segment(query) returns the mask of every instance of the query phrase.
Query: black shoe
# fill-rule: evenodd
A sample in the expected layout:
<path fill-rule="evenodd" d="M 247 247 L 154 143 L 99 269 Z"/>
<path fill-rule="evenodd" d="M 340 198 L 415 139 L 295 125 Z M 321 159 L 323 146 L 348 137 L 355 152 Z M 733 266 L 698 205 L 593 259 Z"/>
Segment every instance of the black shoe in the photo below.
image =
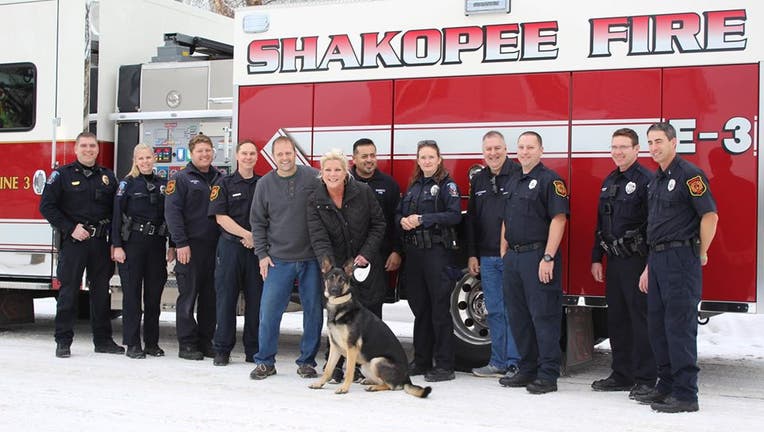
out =
<path fill-rule="evenodd" d="M 125 348 L 115 343 L 113 340 L 110 339 L 105 342 L 100 343 L 95 345 L 94 351 L 97 353 L 120 354 L 120 355 L 125 353 Z"/>
<path fill-rule="evenodd" d="M 454 380 L 455 376 L 453 369 L 445 369 L 436 367 L 425 373 L 424 381 L 431 382 L 436 382 Z"/>
<path fill-rule="evenodd" d="M 55 355 L 56 357 L 61 358 L 68 358 L 71 356 L 70 343 L 61 342 L 57 342 L 56 346 Z"/>
<path fill-rule="evenodd" d="M 344 373 L 341 367 L 335 367 L 331 375 L 330 383 L 338 384 L 343 382 L 344 378 Z"/>
<path fill-rule="evenodd" d="M 142 349 L 140 345 L 129 345 L 126 352 L 126 356 L 133 359 L 143 359 L 147 358 L 145 353 Z"/>
<path fill-rule="evenodd" d="M 409 363 L 408 368 L 408 372 L 409 376 L 415 376 L 422 375 L 429 371 L 430 367 L 425 366 L 417 364 L 413 361 Z"/>
<path fill-rule="evenodd" d="M 509 374 L 509 373 L 503 377 L 499 379 L 499 384 L 505 387 L 525 387 L 536 379 L 536 377 L 531 375 L 517 373 Z"/>
<path fill-rule="evenodd" d="M 228 353 L 216 353 L 214 357 L 213 364 L 215 366 L 226 366 L 229 364 L 230 360 L 230 354 Z"/>
<path fill-rule="evenodd" d="M 555 392 L 558 390 L 556 382 L 549 380 L 537 378 L 531 382 L 526 386 L 527 391 L 532 394 L 543 394 L 551 392 Z"/>
<path fill-rule="evenodd" d="M 634 387 L 634 383 L 629 383 L 619 380 L 612 375 L 606 378 L 594 381 L 591 385 L 592 389 L 596 391 L 629 391 Z"/>
<path fill-rule="evenodd" d="M 256 354 L 245 354 L 245 362 L 248 363 L 254 363 L 254 355 Z"/>
<path fill-rule="evenodd" d="M 633 399 L 641 403 L 646 404 L 650 404 L 662 402 L 671 395 L 669 392 L 661 392 L 657 387 L 652 389 L 652 390 L 645 394 L 635 394 Z"/>
<path fill-rule="evenodd" d="M 652 391 L 655 387 L 645 384 L 635 384 L 632 388 L 629 394 L 629 399 L 635 400 L 636 396 L 643 396 L 647 394 Z"/>
<path fill-rule="evenodd" d="M 156 357 L 161 357 L 165 355 L 165 353 L 163 349 L 162 349 L 157 345 L 155 345 L 151 346 L 147 345 L 144 350 L 145 354 Z"/>
<path fill-rule="evenodd" d="M 179 357 L 183 359 L 190 360 L 203 360 L 204 354 L 200 351 L 195 346 L 189 345 L 182 345 L 179 349 Z"/>
<path fill-rule="evenodd" d="M 699 406 L 697 401 L 684 401 L 676 399 L 672 396 L 668 396 L 661 402 L 655 402 L 650 405 L 652 410 L 659 412 L 668 413 L 691 412 L 695 412 L 699 410 Z"/>

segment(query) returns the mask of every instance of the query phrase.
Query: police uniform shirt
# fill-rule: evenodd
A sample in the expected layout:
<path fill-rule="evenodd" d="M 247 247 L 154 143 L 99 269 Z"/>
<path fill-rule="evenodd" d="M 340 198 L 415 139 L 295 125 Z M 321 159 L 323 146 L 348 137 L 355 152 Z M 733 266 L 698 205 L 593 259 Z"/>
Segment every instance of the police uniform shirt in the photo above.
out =
<path fill-rule="evenodd" d="M 662 243 L 673 241 L 683 241 L 699 238 L 700 218 L 708 212 L 716 212 L 716 204 L 710 191 L 708 179 L 702 170 L 677 155 L 665 171 L 659 167 L 648 188 L 648 216 L 647 239 L 651 246 Z"/>
<path fill-rule="evenodd" d="M 597 224 L 596 231 L 600 232 L 603 240 L 609 243 L 616 239 L 623 237 L 626 231 L 637 230 L 644 236 L 646 232 L 647 210 L 647 187 L 654 174 L 636 161 L 622 173 L 619 168 L 614 169 L 603 181 L 599 200 Z M 595 233 L 595 241 L 592 253 L 592 263 L 601 262 L 604 252 Z"/>
<path fill-rule="evenodd" d="M 470 181 L 470 189 L 466 227 L 468 256 L 472 257 L 487 256 L 500 256 L 500 247 L 501 225 L 503 216 L 507 183 L 511 177 L 522 172 L 519 164 L 507 158 L 497 175 L 493 175 L 490 168 L 486 167 L 475 174 Z"/>
<path fill-rule="evenodd" d="M 112 242 L 115 247 L 122 247 L 121 233 L 123 221 L 121 215 L 126 215 L 135 223 L 144 223 L 149 222 L 157 227 L 161 226 L 164 220 L 164 195 L 167 181 L 154 174 L 146 175 L 141 174 L 137 177 L 128 176 L 120 182 L 115 199 L 112 236 Z"/>
<path fill-rule="evenodd" d="M 86 167 L 77 162 L 73 162 L 52 172 L 44 189 L 40 205 L 40 211 L 45 218 L 64 235 L 70 235 L 78 223 L 93 225 L 98 225 L 99 221 L 111 219 L 114 197 L 117 187 L 117 181 L 112 171 L 100 166 Z"/>
<path fill-rule="evenodd" d="M 551 220 L 558 214 L 569 215 L 569 203 L 566 185 L 557 173 L 545 167 L 542 163 L 538 163 L 528 174 L 520 174 L 510 179 L 507 187 L 508 191 L 504 209 L 505 237 L 510 246 L 524 245 L 547 241 Z"/>
<path fill-rule="evenodd" d="M 366 184 L 373 190 L 385 217 L 386 225 L 385 238 L 381 249 L 383 253 L 388 254 L 392 251 L 401 252 L 401 247 L 399 243 L 395 222 L 394 223 L 396 209 L 400 200 L 400 188 L 397 182 L 390 176 L 376 169 L 370 178 L 365 178 L 358 175 L 355 165 L 351 170 L 352 176 L 358 181 Z"/>
<path fill-rule="evenodd" d="M 460 195 L 457 184 L 447 175 L 439 184 L 431 177 L 422 177 L 413 183 L 401 201 L 399 208 L 398 215 L 405 217 L 412 214 L 420 214 L 422 218 L 422 229 L 432 229 L 438 226 L 453 226 L 458 224 L 461 218 Z M 400 217 L 396 217 L 396 225 L 400 225 Z"/>
<path fill-rule="evenodd" d="M 219 178 L 215 185 L 212 187 L 209 198 L 210 202 L 208 212 L 208 216 L 222 215 L 226 215 L 232 218 L 236 223 L 247 231 L 251 231 L 251 227 L 249 219 L 250 210 L 255 190 L 256 184 L 260 176 L 256 175 L 248 179 L 243 178 L 240 173 L 237 171 L 232 174 Z"/>
<path fill-rule="evenodd" d="M 218 227 L 214 219 L 208 216 L 209 199 L 213 183 L 220 175 L 216 168 L 209 166 L 213 174 L 200 172 L 190 161 L 185 168 L 177 173 L 173 179 L 169 180 L 165 189 L 165 217 L 173 242 L 179 247 L 189 246 L 189 239 L 202 240 L 208 242 L 216 242 L 219 234 Z M 208 178 L 214 179 L 209 183 Z"/>

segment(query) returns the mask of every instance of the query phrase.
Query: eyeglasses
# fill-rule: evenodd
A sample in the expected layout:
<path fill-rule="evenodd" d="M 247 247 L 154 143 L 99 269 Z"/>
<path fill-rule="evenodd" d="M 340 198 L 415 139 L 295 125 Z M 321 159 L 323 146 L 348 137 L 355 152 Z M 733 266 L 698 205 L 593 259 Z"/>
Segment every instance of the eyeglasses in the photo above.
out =
<path fill-rule="evenodd" d="M 623 145 L 619 145 L 617 146 L 612 146 L 610 147 L 611 151 L 626 151 L 634 147 L 634 145 L 629 146 Z"/>
<path fill-rule="evenodd" d="M 424 146 L 437 146 L 437 142 L 434 140 L 422 140 L 417 143 L 417 148 L 420 148 Z"/>

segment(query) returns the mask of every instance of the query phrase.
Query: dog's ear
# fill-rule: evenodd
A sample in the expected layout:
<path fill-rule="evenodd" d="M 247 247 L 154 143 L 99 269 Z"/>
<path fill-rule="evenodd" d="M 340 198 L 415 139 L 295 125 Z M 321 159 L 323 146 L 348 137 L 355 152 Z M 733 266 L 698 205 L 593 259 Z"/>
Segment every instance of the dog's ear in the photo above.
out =
<path fill-rule="evenodd" d="M 331 261 L 328 256 L 324 256 L 321 261 L 321 269 L 322 273 L 326 273 L 330 270 L 332 269 L 333 265 Z"/>
<path fill-rule="evenodd" d="M 354 261 L 353 259 L 349 259 L 349 260 L 345 262 L 343 268 L 347 276 L 352 276 L 354 268 Z"/>

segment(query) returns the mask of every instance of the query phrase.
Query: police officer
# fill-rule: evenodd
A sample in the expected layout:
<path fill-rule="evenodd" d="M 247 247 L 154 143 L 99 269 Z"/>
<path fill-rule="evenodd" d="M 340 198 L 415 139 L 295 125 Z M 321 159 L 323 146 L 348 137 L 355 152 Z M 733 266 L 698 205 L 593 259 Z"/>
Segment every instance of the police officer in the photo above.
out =
<path fill-rule="evenodd" d="M 377 165 L 377 151 L 376 146 L 372 140 L 367 138 L 362 138 L 353 143 L 353 166 L 350 173 L 356 180 L 368 184 L 373 190 L 382 209 L 385 218 L 386 226 L 385 234 L 381 248 L 381 253 L 386 257 L 385 268 L 386 272 L 393 272 L 399 269 L 402 259 L 402 246 L 400 240 L 399 226 L 395 222 L 395 214 L 400 198 L 400 188 L 397 182 L 390 176 L 380 171 Z M 386 273 L 388 281 L 390 275 Z"/>
<path fill-rule="evenodd" d="M 211 139 L 202 134 L 191 137 L 188 145 L 192 160 L 168 182 L 166 189 L 165 217 L 171 234 L 171 238 L 176 245 L 177 262 L 175 268 L 179 293 L 176 305 L 176 326 L 179 343 L 179 358 L 191 360 L 202 360 L 204 356 L 213 357 L 212 340 L 215 328 L 215 293 L 214 286 L 215 250 L 219 234 L 218 227 L 214 219 L 207 216 L 212 186 L 221 174 L 212 164 L 214 153 Z M 195 308 L 197 312 L 198 324 L 194 316 Z"/>
<path fill-rule="evenodd" d="M 634 397 L 641 403 L 650 403 L 653 410 L 664 412 L 690 412 L 699 410 L 697 395 L 697 307 L 701 297 L 702 281 L 701 267 L 708 263 L 708 249 L 714 237 L 718 220 L 715 202 L 711 194 L 707 177 L 699 168 L 676 155 L 676 131 L 669 123 L 656 123 L 649 127 L 647 133 L 650 153 L 659 167 L 648 188 L 648 213 L 647 240 L 650 248 L 647 267 L 640 277 L 640 289 L 647 292 L 649 337 L 657 366 L 658 382 L 652 392 Z"/>
<path fill-rule="evenodd" d="M 236 328 L 236 306 L 240 290 L 244 293 L 245 303 L 245 317 L 243 339 L 246 362 L 254 362 L 254 356 L 258 350 L 259 313 L 263 282 L 259 272 L 259 263 L 254 251 L 254 246 L 249 219 L 250 210 L 257 182 L 260 177 L 253 172 L 258 158 L 258 149 L 250 139 L 239 142 L 236 149 L 237 171 L 219 179 L 213 187 L 210 194 L 209 215 L 214 216 L 220 228 L 220 237 L 217 244 L 215 274 L 216 308 L 216 326 L 214 338 L 215 356 L 212 364 L 223 367 L 230 362 L 230 353 L 235 344 Z"/>
<path fill-rule="evenodd" d="M 164 352 L 158 345 L 161 296 L 167 279 L 167 262 L 174 260 L 175 252 L 173 245 L 167 250 L 166 245 L 169 232 L 164 221 L 164 193 L 166 180 L 153 173 L 155 154 L 147 144 L 136 144 L 133 153 L 133 165 L 131 171 L 119 184 L 114 204 L 112 231 L 113 259 L 119 264 L 123 295 L 123 343 L 127 345 L 126 356 L 135 359 L 143 359 L 146 355 L 163 356 Z M 141 343 L 141 298 L 145 313 L 143 330 L 144 350 Z"/>
<path fill-rule="evenodd" d="M 562 265 L 559 247 L 564 233 L 569 208 L 567 188 L 562 178 L 539 162 L 544 150 L 541 135 L 531 130 L 520 134 L 517 145 L 522 174 L 512 177 L 507 186 L 508 191 L 502 228 L 501 252 L 504 264 L 503 270 L 505 298 L 510 324 L 521 357 L 518 374 L 511 376 L 505 376 L 499 380 L 501 385 L 511 387 L 525 387 L 529 393 L 540 394 L 556 391 L 561 362 L 560 335 L 562 315 Z"/>
<path fill-rule="evenodd" d="M 43 193 L 39 208 L 41 213 L 57 231 L 60 236 L 57 276 L 61 284 L 59 291 L 55 321 L 56 357 L 65 358 L 71 355 L 70 347 L 73 339 L 73 328 L 77 313 L 78 295 L 83 273 L 87 269 L 90 299 L 90 316 L 95 352 L 102 353 L 122 354 L 126 350 L 113 341 L 110 314 L 109 279 L 113 271 L 108 239 L 114 196 L 118 184 L 112 171 L 97 164 L 96 160 L 99 152 L 99 145 L 94 134 L 84 131 L 75 138 L 74 150 L 77 160 L 52 172 Z"/>
<path fill-rule="evenodd" d="M 646 265 L 647 249 L 646 236 L 647 214 L 647 185 L 652 177 L 651 173 L 638 162 L 639 144 L 637 133 L 631 129 L 625 128 L 613 132 L 611 143 L 611 155 L 616 167 L 603 181 L 599 201 L 595 241 L 592 253 L 591 273 L 597 282 L 606 282 L 608 329 L 612 353 L 611 373 L 609 377 L 592 382 L 592 388 L 597 391 L 620 391 L 631 390 L 630 397 L 649 392 L 653 388 L 656 378 L 656 369 L 647 334 L 647 296 L 638 289 L 639 278 Z M 607 267 L 603 275 L 603 256 L 607 254 Z"/>
<path fill-rule="evenodd" d="M 415 317 L 414 328 L 414 360 L 410 366 L 410 375 L 425 374 L 425 380 L 430 382 L 454 379 L 453 323 L 450 314 L 450 297 L 453 285 L 446 272 L 452 249 L 456 248 L 456 236 L 454 227 L 460 223 L 460 192 L 444 167 L 437 143 L 431 139 L 418 142 L 417 155 L 417 165 L 411 178 L 407 192 L 401 201 L 396 212 L 396 222 L 404 231 L 404 248 L 407 262 L 404 269 L 409 304 Z"/>
<path fill-rule="evenodd" d="M 480 273 L 491 340 L 491 356 L 487 365 L 472 369 L 472 374 L 481 377 L 501 377 L 509 373 L 510 377 L 516 373 L 519 354 L 508 322 L 503 291 L 503 264 L 500 254 L 501 227 L 505 198 L 505 186 L 509 178 L 521 172 L 519 164 L 507 158 L 507 149 L 503 135 L 497 131 L 488 131 L 482 139 L 482 149 L 486 168 L 481 170 L 471 178 L 466 228 L 468 257 L 468 270 L 474 277 Z"/>

